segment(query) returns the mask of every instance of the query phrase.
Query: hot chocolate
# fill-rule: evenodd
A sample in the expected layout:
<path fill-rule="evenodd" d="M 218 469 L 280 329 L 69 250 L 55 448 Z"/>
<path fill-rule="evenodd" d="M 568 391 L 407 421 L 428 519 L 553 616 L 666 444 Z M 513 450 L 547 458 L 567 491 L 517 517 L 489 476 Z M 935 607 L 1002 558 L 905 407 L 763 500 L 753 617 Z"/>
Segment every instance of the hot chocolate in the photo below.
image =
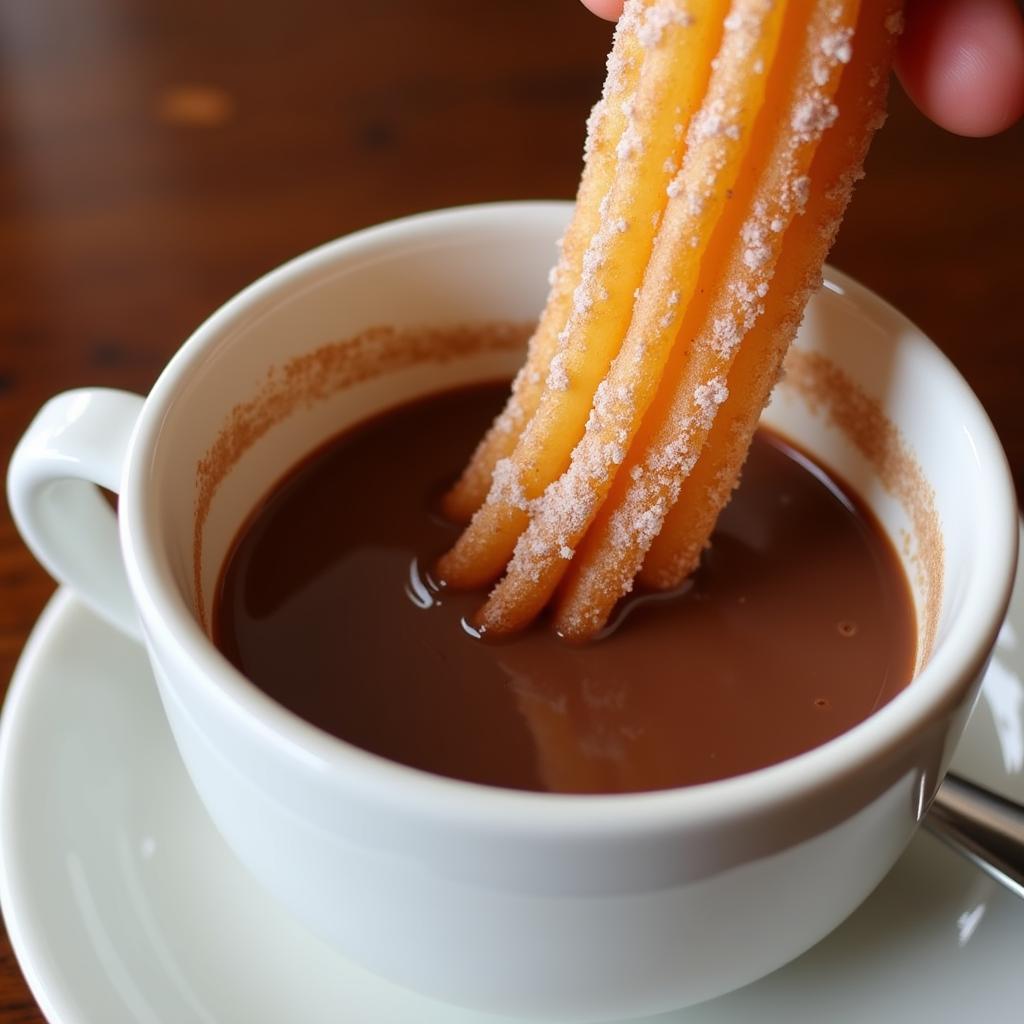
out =
<path fill-rule="evenodd" d="M 683 786 L 740 774 L 792 757 L 849 730 L 892 698 L 913 675 L 916 637 L 911 593 L 890 542 L 859 499 L 790 443 L 765 431 L 759 434 L 735 497 L 722 517 L 699 571 L 673 594 L 632 594 L 598 641 L 574 647 L 557 638 L 543 621 L 511 640 L 494 643 L 475 636 L 467 623 L 482 595 L 452 592 L 433 581 L 430 568 L 459 530 L 440 515 L 437 501 L 467 457 L 467 440 L 477 437 L 503 402 L 505 384 L 448 392 L 391 411 L 344 434 L 298 465 L 245 524 L 223 571 L 214 608 L 215 641 L 228 658 L 267 694 L 324 730 L 388 759 L 454 778 L 512 788 L 569 792 L 627 792 Z"/>

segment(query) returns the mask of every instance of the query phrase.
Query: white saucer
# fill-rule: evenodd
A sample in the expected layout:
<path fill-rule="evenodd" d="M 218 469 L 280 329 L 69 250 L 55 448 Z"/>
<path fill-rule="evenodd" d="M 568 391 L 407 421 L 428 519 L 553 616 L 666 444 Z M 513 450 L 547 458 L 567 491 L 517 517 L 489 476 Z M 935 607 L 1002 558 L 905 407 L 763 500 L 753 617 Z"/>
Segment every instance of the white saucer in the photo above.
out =
<path fill-rule="evenodd" d="M 100 622 L 68 593 L 59 592 L 41 617 L 19 663 L 0 724 L 0 898 L 10 936 L 28 982 L 51 1024 L 283 1024 L 484 1024 L 500 1020 L 419 998 L 353 967 L 290 919 L 238 865 L 201 808 L 169 736 L 143 651 Z M 1020 1022 L 1024 998 L 1024 905 L 930 836 L 920 833 L 888 878 L 845 924 L 801 959 L 752 986 L 702 1006 L 657 1017 L 658 1024 L 917 1022 Z M 1024 574 L 1023 570 L 995 661 L 955 762 L 955 769 L 1024 803 Z"/>

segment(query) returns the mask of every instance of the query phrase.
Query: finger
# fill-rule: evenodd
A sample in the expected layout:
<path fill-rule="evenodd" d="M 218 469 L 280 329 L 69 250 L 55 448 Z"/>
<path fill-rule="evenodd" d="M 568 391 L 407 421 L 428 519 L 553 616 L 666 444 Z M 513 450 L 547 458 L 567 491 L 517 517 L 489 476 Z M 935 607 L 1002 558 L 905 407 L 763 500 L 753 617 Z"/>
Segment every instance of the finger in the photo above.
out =
<path fill-rule="evenodd" d="M 595 14 L 603 18 L 610 20 L 614 20 L 618 18 L 622 11 L 623 5 L 623 0 L 583 0 L 584 5 Z"/>
<path fill-rule="evenodd" d="M 974 137 L 989 136 L 1007 129 L 1024 114 L 1024 19 L 1014 0 L 907 0 L 906 26 L 897 57 L 897 71 L 906 91 L 917 106 L 936 123 L 954 133 Z"/>

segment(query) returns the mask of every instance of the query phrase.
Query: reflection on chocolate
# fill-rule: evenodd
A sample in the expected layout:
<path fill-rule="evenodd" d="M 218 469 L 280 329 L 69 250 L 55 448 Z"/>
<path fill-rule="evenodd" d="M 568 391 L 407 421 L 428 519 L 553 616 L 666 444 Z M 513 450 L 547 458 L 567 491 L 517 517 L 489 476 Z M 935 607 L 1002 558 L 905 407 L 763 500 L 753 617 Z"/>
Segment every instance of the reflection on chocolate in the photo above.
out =
<path fill-rule="evenodd" d="M 508 642 L 493 644 L 474 639 L 463 625 L 482 597 L 438 589 L 428 568 L 458 532 L 435 512 L 436 502 L 503 399 L 504 384 L 446 393 L 386 414 L 343 435 L 297 467 L 245 526 L 222 576 L 215 608 L 215 638 L 224 653 L 265 692 L 318 727 L 384 757 L 442 775 L 513 788 L 570 792 L 617 792 L 669 788 L 740 774 L 806 751 L 851 728 L 893 697 L 911 679 L 916 631 L 909 590 L 892 548 L 867 510 L 807 458 L 770 433 L 758 435 L 739 490 L 723 517 L 699 572 L 675 594 L 637 594 L 624 604 L 607 636 L 588 646 L 571 648 L 541 624 Z"/>

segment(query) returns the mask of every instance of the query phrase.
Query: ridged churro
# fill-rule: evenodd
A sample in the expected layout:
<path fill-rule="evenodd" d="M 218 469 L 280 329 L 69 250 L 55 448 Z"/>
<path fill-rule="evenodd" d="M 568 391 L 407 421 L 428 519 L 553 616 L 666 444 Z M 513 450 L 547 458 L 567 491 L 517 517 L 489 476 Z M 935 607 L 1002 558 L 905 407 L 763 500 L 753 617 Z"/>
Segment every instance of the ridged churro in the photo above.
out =
<path fill-rule="evenodd" d="M 604 96 L 591 123 L 591 143 L 574 218 L 544 314 L 510 402 L 447 501 L 448 512 L 464 517 L 479 504 L 467 529 L 439 564 L 439 574 L 453 587 L 478 587 L 504 574 L 475 619 L 481 632 L 506 633 L 526 626 L 554 596 L 556 629 L 573 640 L 597 633 L 637 574 L 653 587 L 673 586 L 694 568 L 719 513 L 735 484 L 754 430 L 824 260 L 882 111 L 893 39 L 899 18 L 898 0 L 733 0 L 729 8 L 671 0 L 628 0 L 613 48 Z"/>

